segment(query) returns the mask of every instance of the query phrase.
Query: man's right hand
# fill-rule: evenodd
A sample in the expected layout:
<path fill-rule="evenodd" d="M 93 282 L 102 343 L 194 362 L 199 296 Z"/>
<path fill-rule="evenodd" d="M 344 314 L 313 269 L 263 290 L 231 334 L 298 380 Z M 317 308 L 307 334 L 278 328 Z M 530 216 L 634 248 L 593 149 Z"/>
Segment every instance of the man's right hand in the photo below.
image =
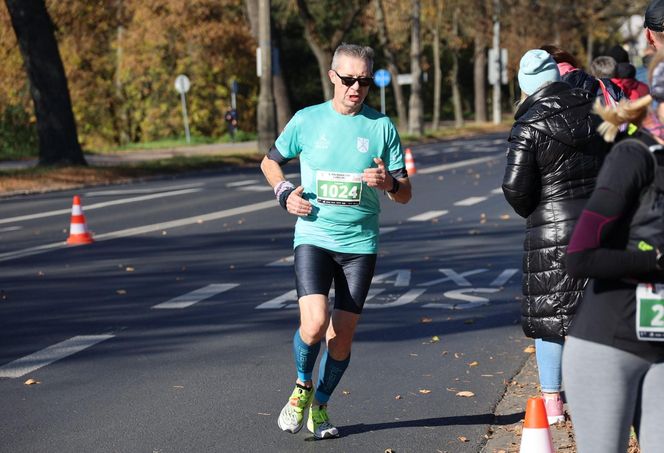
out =
<path fill-rule="evenodd" d="M 298 186 L 289 196 L 287 200 L 287 211 L 292 214 L 300 216 L 306 216 L 310 214 L 312 210 L 312 206 L 310 202 L 302 197 L 303 191 L 304 190 L 302 186 Z"/>

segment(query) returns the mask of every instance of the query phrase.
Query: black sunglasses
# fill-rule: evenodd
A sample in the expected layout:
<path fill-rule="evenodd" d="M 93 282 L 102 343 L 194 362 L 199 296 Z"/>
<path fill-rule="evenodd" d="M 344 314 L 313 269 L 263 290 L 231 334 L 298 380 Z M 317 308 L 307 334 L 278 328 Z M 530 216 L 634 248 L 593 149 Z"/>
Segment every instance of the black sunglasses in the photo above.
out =
<path fill-rule="evenodd" d="M 373 77 L 357 77 L 357 78 L 346 76 L 342 76 L 335 70 L 333 70 L 337 76 L 341 79 L 342 84 L 348 87 L 353 86 L 356 82 L 362 87 L 366 87 L 370 85 L 373 81 Z"/>

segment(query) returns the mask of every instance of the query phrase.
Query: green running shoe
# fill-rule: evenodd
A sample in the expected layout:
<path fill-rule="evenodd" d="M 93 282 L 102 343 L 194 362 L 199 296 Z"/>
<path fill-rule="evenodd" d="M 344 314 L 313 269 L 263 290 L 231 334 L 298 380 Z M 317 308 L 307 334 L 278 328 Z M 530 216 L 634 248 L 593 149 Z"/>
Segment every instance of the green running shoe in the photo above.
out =
<path fill-rule="evenodd" d="M 320 439 L 330 438 L 340 436 L 337 428 L 329 422 L 329 417 L 327 411 L 327 405 L 320 405 L 318 406 L 312 405 L 309 412 L 307 427 L 309 431 L 313 433 L 315 438 Z"/>
<path fill-rule="evenodd" d="M 314 394 L 314 390 L 313 387 L 309 389 L 297 384 L 290 397 L 288 402 L 282 409 L 278 419 L 278 426 L 284 431 L 292 433 L 296 433 L 302 428 L 303 424 L 304 416 L 303 412 L 310 404 Z"/>

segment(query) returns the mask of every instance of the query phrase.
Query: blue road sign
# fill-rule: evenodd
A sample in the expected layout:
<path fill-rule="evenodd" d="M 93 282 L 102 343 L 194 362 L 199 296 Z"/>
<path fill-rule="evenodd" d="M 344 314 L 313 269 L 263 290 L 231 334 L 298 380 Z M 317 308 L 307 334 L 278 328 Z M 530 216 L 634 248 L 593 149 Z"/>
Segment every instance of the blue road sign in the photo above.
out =
<path fill-rule="evenodd" d="M 382 88 L 387 86 L 390 84 L 391 78 L 390 72 L 384 69 L 378 69 L 374 74 L 374 81 L 375 85 Z"/>

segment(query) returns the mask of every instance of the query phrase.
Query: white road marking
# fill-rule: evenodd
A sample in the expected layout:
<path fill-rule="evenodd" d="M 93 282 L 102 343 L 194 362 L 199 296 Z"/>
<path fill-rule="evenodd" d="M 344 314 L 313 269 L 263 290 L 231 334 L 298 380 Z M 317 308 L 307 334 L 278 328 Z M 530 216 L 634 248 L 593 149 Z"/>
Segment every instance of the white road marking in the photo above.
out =
<path fill-rule="evenodd" d="M 390 308 L 405 305 L 412 302 L 417 299 L 420 295 L 426 291 L 426 289 L 411 289 L 401 296 L 395 301 L 383 304 L 377 304 L 365 303 L 364 307 L 372 309 L 385 308 Z"/>
<path fill-rule="evenodd" d="M 20 226 L 9 226 L 11 227 L 6 227 L 0 228 L 0 233 L 20 230 L 23 228 Z"/>
<path fill-rule="evenodd" d="M 374 276 L 371 283 L 373 284 L 384 283 L 390 283 L 394 282 L 394 286 L 397 287 L 409 286 L 411 278 L 411 269 L 398 269 L 396 270 L 377 275 Z M 388 280 L 388 278 L 393 276 L 397 277 L 393 280 Z"/>
<path fill-rule="evenodd" d="M 105 207 L 149 200 L 166 197 L 181 195 L 198 192 L 202 190 L 201 188 L 191 188 L 176 191 L 159 193 L 136 197 L 107 201 L 84 206 L 84 212 Z M 63 209 L 15 217 L 10 218 L 0 219 L 0 224 L 12 223 L 20 221 L 61 215 L 71 213 L 71 208 Z"/>
<path fill-rule="evenodd" d="M 125 229 L 93 236 L 95 241 L 101 241 L 133 236 L 151 232 L 170 229 L 215 220 L 265 209 L 278 207 L 274 200 L 263 201 L 242 207 L 234 208 L 166 222 Z M 64 240 L 63 241 L 0 254 L 0 262 L 6 261 L 17 258 L 34 255 L 46 252 L 50 250 L 67 247 Z"/>
<path fill-rule="evenodd" d="M 183 189 L 195 188 L 203 186 L 203 183 L 192 183 L 194 184 L 179 185 L 155 188 L 154 187 L 141 189 L 136 188 L 132 189 L 114 190 L 100 190 L 87 192 L 83 195 L 86 197 L 107 196 L 138 194 L 142 193 L 153 194 L 157 192 L 172 191 Z"/>
<path fill-rule="evenodd" d="M 496 279 L 490 283 L 490 286 L 502 286 L 510 280 L 510 278 L 518 272 L 518 269 L 508 268 L 503 271 Z"/>
<path fill-rule="evenodd" d="M 228 183 L 227 182 L 226 187 L 237 187 L 249 185 L 256 184 L 260 182 L 259 180 L 254 179 L 252 180 L 246 180 Z"/>
<path fill-rule="evenodd" d="M 480 196 L 481 197 L 471 197 L 458 201 L 453 204 L 456 206 L 471 206 L 479 203 L 486 200 L 487 198 L 488 197 L 484 197 Z"/>
<path fill-rule="evenodd" d="M 0 378 L 18 378 L 45 366 L 81 351 L 98 343 L 114 337 L 111 333 L 104 335 L 94 335 L 76 336 L 11 362 L 0 367 Z"/>
<path fill-rule="evenodd" d="M 444 292 L 444 297 L 451 299 L 464 301 L 466 303 L 432 303 L 423 305 L 422 308 L 443 308 L 456 310 L 460 310 L 474 308 L 489 304 L 490 300 L 486 298 L 467 294 L 470 293 L 494 293 L 501 290 L 498 288 L 464 288 L 460 289 L 452 290 Z"/>
<path fill-rule="evenodd" d="M 398 228 L 396 227 L 380 227 L 379 230 L 379 234 L 387 234 L 398 230 Z"/>
<path fill-rule="evenodd" d="M 463 272 L 460 274 L 452 269 L 444 268 L 439 269 L 439 271 L 447 276 L 447 277 L 419 284 L 418 286 L 422 286 L 426 287 L 431 286 L 451 280 L 458 286 L 471 286 L 471 283 L 464 277 L 467 276 L 472 275 L 484 272 L 488 269 L 476 269 L 468 271 Z"/>
<path fill-rule="evenodd" d="M 406 220 L 411 221 L 427 221 L 447 214 L 450 211 L 444 210 L 437 210 L 433 211 L 429 211 L 412 217 Z"/>
<path fill-rule="evenodd" d="M 292 266 L 294 262 L 294 256 L 292 255 L 290 256 L 284 257 L 272 262 L 267 264 L 266 266 L 278 267 L 281 266 Z"/>
<path fill-rule="evenodd" d="M 503 194 L 502 186 L 498 188 L 494 189 L 490 192 L 493 194 Z"/>
<path fill-rule="evenodd" d="M 247 191 L 258 192 L 262 192 L 273 191 L 273 189 L 268 185 L 250 185 L 252 186 L 247 186 L 241 187 L 237 190 Z"/>
<path fill-rule="evenodd" d="M 235 283 L 231 283 L 229 284 L 211 284 L 199 289 L 195 290 L 162 303 L 153 306 L 152 309 L 182 309 L 193 305 L 201 301 L 227 291 L 240 285 Z"/>
<path fill-rule="evenodd" d="M 471 159 L 466 160 L 452 163 L 439 165 L 418 170 L 417 174 L 427 174 L 440 172 L 444 171 L 487 162 L 497 160 L 503 157 L 503 154 L 499 154 L 501 155 L 490 156 Z"/>

